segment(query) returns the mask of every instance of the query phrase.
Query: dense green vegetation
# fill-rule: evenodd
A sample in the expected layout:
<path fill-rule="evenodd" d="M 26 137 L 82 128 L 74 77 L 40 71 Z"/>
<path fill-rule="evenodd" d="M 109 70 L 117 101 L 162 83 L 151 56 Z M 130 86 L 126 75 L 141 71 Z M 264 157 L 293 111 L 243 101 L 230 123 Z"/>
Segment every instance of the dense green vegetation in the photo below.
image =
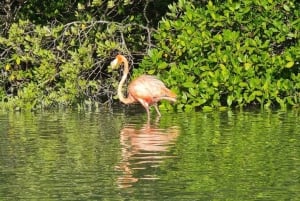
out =
<path fill-rule="evenodd" d="M 134 77 L 144 73 L 157 75 L 178 94 L 179 100 L 175 106 L 178 110 L 199 108 L 210 109 L 214 108 L 258 105 L 265 108 L 276 106 L 283 108 L 300 105 L 300 91 L 300 5 L 297 0 L 285 1 L 281 0 L 241 1 L 190 1 L 180 0 L 159 2 L 131 0 L 101 1 L 97 0 L 89 1 L 50 1 L 46 4 L 42 4 L 38 1 L 25 2 L 12 0 L 2 3 L 1 12 L 0 53 L 0 107 L 16 109 L 25 108 L 33 109 L 62 106 L 111 104 L 114 99 L 116 86 L 120 73 L 108 71 L 109 63 L 118 52 L 125 54 L 134 68 Z M 171 107 L 165 103 L 164 107 Z"/>
<path fill-rule="evenodd" d="M 156 20 L 148 20 L 148 15 L 154 15 L 161 19 L 162 12 L 167 10 L 168 1 L 155 6 L 146 1 L 142 3 L 138 1 L 121 1 L 115 2 L 111 1 L 105 2 L 95 0 L 88 4 L 79 0 L 74 8 L 74 2 L 58 1 L 51 0 L 49 4 L 40 4 L 40 1 L 32 1 L 23 5 L 18 13 L 7 13 L 6 18 L 1 18 L 2 30 L 0 38 L 0 64 L 1 68 L 0 89 L 0 101 L 2 107 L 21 109 L 25 108 L 34 109 L 38 108 L 61 107 L 85 103 L 90 106 L 94 103 L 112 103 L 115 92 L 115 86 L 118 79 L 117 75 L 113 77 L 107 68 L 118 51 L 128 55 L 131 61 L 134 54 L 136 58 L 141 58 L 152 45 L 152 34 Z M 165 9 L 156 12 L 152 10 L 158 6 Z M 10 24 L 11 18 L 19 19 Z"/>
<path fill-rule="evenodd" d="M 258 105 L 262 107 L 268 107 L 279 106 L 283 108 L 290 106 L 298 106 L 300 102 L 300 63 L 300 6 L 296 1 L 265 0 L 257 1 L 248 0 L 244 1 L 233 1 L 229 0 L 224 3 L 214 3 L 210 0 L 205 6 L 197 7 L 184 1 L 180 1 L 175 5 L 170 6 L 170 13 L 161 21 L 155 38 L 157 42 L 156 48 L 151 50 L 148 57 L 143 60 L 139 73 L 146 72 L 153 74 L 158 74 L 181 95 L 180 102 L 176 107 L 190 109 L 204 106 L 207 109 L 223 106 L 241 106 Z"/>

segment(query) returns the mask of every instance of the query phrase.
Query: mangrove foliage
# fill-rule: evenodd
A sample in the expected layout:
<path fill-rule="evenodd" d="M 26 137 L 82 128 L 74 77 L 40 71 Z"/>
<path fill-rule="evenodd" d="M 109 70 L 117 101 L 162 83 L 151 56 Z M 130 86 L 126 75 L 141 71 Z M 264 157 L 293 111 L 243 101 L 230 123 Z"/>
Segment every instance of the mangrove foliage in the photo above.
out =
<path fill-rule="evenodd" d="M 165 82 L 168 87 L 178 94 L 178 101 L 174 106 L 164 102 L 161 107 L 180 110 L 209 109 L 228 107 L 242 107 L 255 106 L 264 108 L 279 107 L 283 108 L 300 106 L 300 3 L 295 0 L 247 0 L 241 1 L 225 0 L 196 1 L 190 0 L 167 1 L 113 0 L 106 1 L 94 0 L 90 1 L 80 0 L 75 1 L 51 0 L 44 3 L 37 0 L 29 1 L 9 0 L 1 3 L 0 38 L 0 107 L 12 109 L 33 109 L 59 107 L 111 105 L 116 99 L 116 87 L 122 72 L 110 72 L 109 63 L 118 53 L 124 54 L 130 61 L 132 78 L 144 73 L 155 75 Z"/>

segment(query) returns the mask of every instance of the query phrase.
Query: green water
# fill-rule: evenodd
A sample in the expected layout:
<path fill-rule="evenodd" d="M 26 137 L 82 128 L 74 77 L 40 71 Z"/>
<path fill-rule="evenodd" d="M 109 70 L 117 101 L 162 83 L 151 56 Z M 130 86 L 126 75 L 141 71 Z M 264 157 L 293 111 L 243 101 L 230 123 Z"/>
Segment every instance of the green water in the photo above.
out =
<path fill-rule="evenodd" d="M 138 106 L 120 110 L 92 112 L 64 111 L 38 112 L 0 112 L 0 200 L 201 200 L 205 201 L 212 200 L 290 200 L 295 201 L 300 199 L 300 119 L 298 111 L 249 112 L 216 112 L 174 113 L 162 112 L 162 118 L 153 120 L 148 124 L 143 110 L 139 110 Z"/>

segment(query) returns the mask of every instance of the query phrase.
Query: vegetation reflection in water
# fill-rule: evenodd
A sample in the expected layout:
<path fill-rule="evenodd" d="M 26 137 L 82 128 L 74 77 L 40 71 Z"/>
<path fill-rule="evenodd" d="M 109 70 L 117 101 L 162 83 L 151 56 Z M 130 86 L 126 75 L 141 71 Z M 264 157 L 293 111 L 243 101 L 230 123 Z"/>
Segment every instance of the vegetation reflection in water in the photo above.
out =
<path fill-rule="evenodd" d="M 103 199 L 118 200 L 276 200 L 300 200 L 300 165 L 299 114 L 298 110 L 283 112 L 233 112 L 229 111 L 204 113 L 200 112 L 184 113 L 163 113 L 159 121 L 154 120 L 147 124 L 147 118 L 143 111 L 137 114 L 114 110 L 114 112 L 45 112 L 37 114 L 31 113 L 0 113 L 0 196 L 2 200 L 24 199 L 33 200 L 99 200 Z"/>

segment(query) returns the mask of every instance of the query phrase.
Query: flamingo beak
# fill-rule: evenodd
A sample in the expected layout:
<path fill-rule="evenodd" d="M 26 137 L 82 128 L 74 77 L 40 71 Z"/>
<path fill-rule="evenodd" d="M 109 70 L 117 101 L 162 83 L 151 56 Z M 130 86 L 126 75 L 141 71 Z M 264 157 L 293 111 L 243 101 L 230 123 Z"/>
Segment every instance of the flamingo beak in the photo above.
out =
<path fill-rule="evenodd" d="M 117 58 L 113 60 L 110 65 L 112 69 L 118 69 L 119 65 L 118 59 Z"/>

